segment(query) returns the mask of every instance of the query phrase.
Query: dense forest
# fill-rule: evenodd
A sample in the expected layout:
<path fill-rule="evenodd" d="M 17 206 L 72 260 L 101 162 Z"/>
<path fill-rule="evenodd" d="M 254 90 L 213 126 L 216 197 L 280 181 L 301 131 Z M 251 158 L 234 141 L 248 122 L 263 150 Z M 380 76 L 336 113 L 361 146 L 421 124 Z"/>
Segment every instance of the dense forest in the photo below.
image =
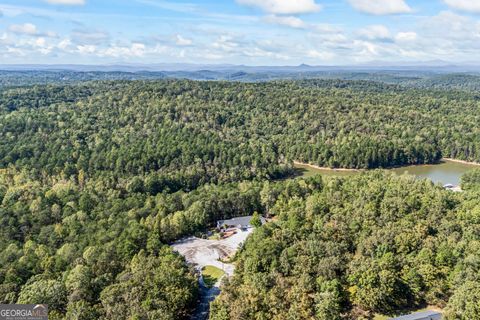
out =
<path fill-rule="evenodd" d="M 64 70 L 22 70 L 0 70 L 0 88 L 5 87 L 9 88 L 14 87 L 22 87 L 34 85 L 59 84 L 72 84 L 90 81 L 107 80 L 130 80 L 153 79 L 161 79 L 165 78 L 165 74 L 158 72 L 144 72 L 138 73 L 113 71 L 111 72 L 89 71 L 80 72 Z"/>
<path fill-rule="evenodd" d="M 444 157 L 480 162 L 480 97 L 474 91 L 418 88 L 368 81 L 320 80 L 279 81 L 257 83 L 201 82 L 186 80 L 105 80 L 29 86 L 5 86 L 0 89 L 0 292 L 0 303 L 48 303 L 51 319 L 187 319 L 195 306 L 198 292 L 197 275 L 168 245 L 179 238 L 204 232 L 218 220 L 257 212 L 274 217 L 275 221 L 257 229 L 236 258 L 237 274 L 223 287 L 223 293 L 213 305 L 211 319 L 281 319 L 282 314 L 294 319 L 323 319 L 371 317 L 375 312 L 388 314 L 428 304 L 444 307 L 451 319 L 473 319 L 479 313 L 474 302 L 480 295 L 478 273 L 479 173 L 475 171 L 465 176 L 461 186 L 467 191 L 457 195 L 425 181 L 416 181 L 411 177 L 398 177 L 379 171 L 346 178 L 285 179 L 294 175 L 293 160 L 322 166 L 369 169 L 411 164 L 435 163 Z"/>
<path fill-rule="evenodd" d="M 213 304 L 211 318 L 215 320 L 240 319 L 317 319 L 370 318 L 376 313 L 394 315 L 400 310 L 431 305 L 444 308 L 446 319 L 479 319 L 480 281 L 480 221 L 479 184 L 473 184 L 472 192 L 461 196 L 444 190 L 427 181 L 417 181 L 414 177 L 375 172 L 341 179 L 328 179 L 315 190 L 299 186 L 295 193 L 287 197 L 269 195 L 269 213 L 278 218 L 275 223 L 269 223 L 254 232 L 238 256 L 235 276 L 224 284 L 222 293 Z"/>
<path fill-rule="evenodd" d="M 82 175 L 69 177 L 49 176 L 39 180 L 25 171 L 6 169 L 0 173 L 0 223 L 0 303 L 49 303 L 52 319 L 97 319 L 101 317 L 108 319 L 120 319 L 122 313 L 125 319 L 185 319 L 195 305 L 197 288 L 196 277 L 179 256 L 166 245 L 171 241 L 204 229 L 218 219 L 248 214 L 261 208 L 260 201 L 261 183 L 243 183 L 219 186 L 207 185 L 189 193 L 184 192 L 149 194 L 140 190 L 135 179 L 122 185 L 107 178 L 91 179 Z"/>
<path fill-rule="evenodd" d="M 100 175 L 104 172 L 113 172 L 117 178 L 161 171 L 161 176 L 152 178 L 168 181 L 174 189 L 180 186 L 192 189 L 206 182 L 228 182 L 257 178 L 274 178 L 289 174 L 291 161 L 296 160 L 329 167 L 374 168 L 410 164 L 433 163 L 443 157 L 480 161 L 479 95 L 456 91 L 434 91 L 411 89 L 366 81 L 312 80 L 296 82 L 247 83 L 174 81 L 98 82 L 68 86 L 46 86 L 5 90 L 0 97 L 0 167 L 14 164 L 18 167 L 36 168 L 49 174 L 63 172 L 69 175 L 82 171 L 89 175 Z"/>

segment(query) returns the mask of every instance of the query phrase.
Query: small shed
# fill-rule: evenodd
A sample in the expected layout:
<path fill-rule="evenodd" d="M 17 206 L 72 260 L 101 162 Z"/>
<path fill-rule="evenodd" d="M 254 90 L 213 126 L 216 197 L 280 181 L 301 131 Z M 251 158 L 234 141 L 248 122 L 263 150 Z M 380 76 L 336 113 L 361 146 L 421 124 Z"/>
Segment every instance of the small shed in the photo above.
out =
<path fill-rule="evenodd" d="M 442 318 L 442 313 L 435 311 L 428 310 L 426 311 L 416 312 L 411 314 L 393 318 L 389 319 L 391 320 L 441 320 Z"/>

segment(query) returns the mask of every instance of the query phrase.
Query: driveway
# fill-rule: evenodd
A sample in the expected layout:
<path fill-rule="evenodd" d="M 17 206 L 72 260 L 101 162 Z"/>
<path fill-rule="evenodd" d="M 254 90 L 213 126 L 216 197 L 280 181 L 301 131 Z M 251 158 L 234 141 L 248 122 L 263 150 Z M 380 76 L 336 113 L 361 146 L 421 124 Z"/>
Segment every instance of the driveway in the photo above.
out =
<path fill-rule="evenodd" d="M 217 240 L 207 240 L 194 237 L 191 237 L 178 241 L 172 245 L 173 249 L 185 257 L 186 261 L 195 265 L 200 274 L 200 299 L 195 311 L 191 319 L 194 320 L 207 320 L 209 313 L 209 305 L 220 292 L 219 288 L 221 279 L 211 288 L 205 286 L 200 272 L 203 267 L 211 265 L 223 270 L 228 277 L 232 276 L 234 272 L 234 265 L 222 262 L 218 259 L 224 259 L 235 254 L 239 247 L 247 238 L 253 230 L 252 228 L 245 231 L 237 229 L 237 233 L 227 239 Z"/>

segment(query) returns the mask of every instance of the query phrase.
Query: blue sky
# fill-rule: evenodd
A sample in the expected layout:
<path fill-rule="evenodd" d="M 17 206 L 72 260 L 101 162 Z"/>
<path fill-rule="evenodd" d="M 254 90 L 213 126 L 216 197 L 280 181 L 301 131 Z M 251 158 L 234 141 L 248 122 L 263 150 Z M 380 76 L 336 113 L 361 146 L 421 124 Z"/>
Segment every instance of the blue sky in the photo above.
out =
<path fill-rule="evenodd" d="M 456 63 L 478 63 L 480 50 L 480 1 L 474 0 L 235 0 L 216 1 L 203 0 L 0 0 L 0 64 L 55 64 L 174 63 L 276 65 L 297 65 L 303 63 L 315 65 L 350 65 L 378 61 L 389 63 L 440 60 Z"/>

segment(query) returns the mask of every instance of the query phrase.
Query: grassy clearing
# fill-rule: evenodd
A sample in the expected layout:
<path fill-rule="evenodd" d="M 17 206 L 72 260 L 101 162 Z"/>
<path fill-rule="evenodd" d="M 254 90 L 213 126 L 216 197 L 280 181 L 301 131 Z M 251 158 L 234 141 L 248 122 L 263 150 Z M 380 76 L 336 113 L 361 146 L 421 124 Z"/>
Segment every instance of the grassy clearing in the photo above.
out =
<path fill-rule="evenodd" d="M 224 271 L 214 266 L 206 266 L 202 269 L 202 273 L 203 279 L 205 283 L 208 287 L 212 287 L 224 274 Z"/>
<path fill-rule="evenodd" d="M 221 240 L 221 236 L 220 233 L 216 233 L 212 234 L 212 235 L 208 237 L 208 240 Z"/>

